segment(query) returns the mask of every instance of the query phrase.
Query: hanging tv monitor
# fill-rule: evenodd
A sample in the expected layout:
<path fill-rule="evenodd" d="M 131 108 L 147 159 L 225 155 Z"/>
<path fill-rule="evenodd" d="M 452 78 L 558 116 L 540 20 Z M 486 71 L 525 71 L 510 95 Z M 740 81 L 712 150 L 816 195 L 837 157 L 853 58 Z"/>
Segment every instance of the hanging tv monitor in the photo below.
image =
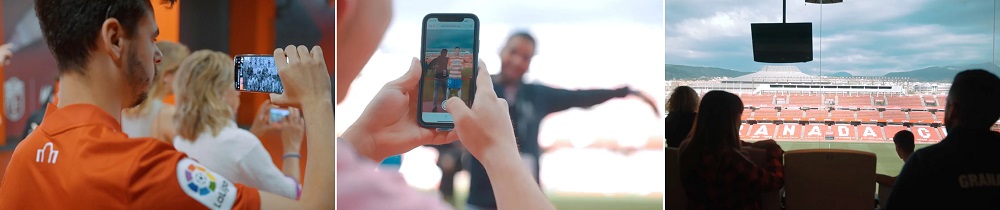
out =
<path fill-rule="evenodd" d="M 812 23 L 752 23 L 751 26 L 754 61 L 766 63 L 793 63 L 808 62 L 813 60 L 812 37 Z"/>

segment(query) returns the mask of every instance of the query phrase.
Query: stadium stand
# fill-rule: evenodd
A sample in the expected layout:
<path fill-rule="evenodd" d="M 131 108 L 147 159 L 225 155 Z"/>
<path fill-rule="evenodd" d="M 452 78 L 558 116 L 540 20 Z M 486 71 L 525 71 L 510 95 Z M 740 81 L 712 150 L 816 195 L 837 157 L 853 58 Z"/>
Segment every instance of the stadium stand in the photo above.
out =
<path fill-rule="evenodd" d="M 883 118 L 887 120 L 889 122 L 902 122 L 905 120 L 907 120 L 906 113 L 901 111 L 902 110 L 894 109 L 888 109 L 882 112 Z"/>
<path fill-rule="evenodd" d="M 885 136 L 887 141 L 893 141 L 892 137 L 898 132 L 904 130 L 908 130 L 908 128 L 904 126 L 900 125 L 894 125 L 890 124 L 885 126 L 884 129 Z"/>
<path fill-rule="evenodd" d="M 747 135 L 749 139 L 754 140 L 758 140 L 773 139 L 774 137 L 775 130 L 777 126 L 775 124 L 765 123 L 759 123 L 761 124 L 756 124 L 750 127 Z"/>
<path fill-rule="evenodd" d="M 844 106 L 872 106 L 872 97 L 869 95 L 840 95 L 836 97 L 838 101 L 837 105 Z"/>
<path fill-rule="evenodd" d="M 773 139 L 780 140 L 798 140 L 802 139 L 803 134 L 802 129 L 803 128 L 800 124 L 794 123 L 785 123 L 777 126 L 777 130 L 775 133 L 775 138 Z"/>
<path fill-rule="evenodd" d="M 940 121 L 944 121 L 944 118 L 943 111 L 938 111 L 933 113 L 934 117 L 935 120 Z"/>
<path fill-rule="evenodd" d="M 751 109 L 744 109 L 741 115 L 741 119 L 744 120 L 745 120 L 751 117 L 751 115 L 753 112 L 753 110 Z"/>
<path fill-rule="evenodd" d="M 828 149 L 804 149 L 785 152 L 785 185 L 784 189 L 786 194 L 785 209 L 872 209 L 875 192 L 873 185 L 876 171 L 876 154 L 869 152 L 850 150 Z"/>
<path fill-rule="evenodd" d="M 934 95 L 924 95 L 919 98 L 924 102 L 924 104 L 929 107 L 934 107 L 938 105 L 938 102 Z"/>
<path fill-rule="evenodd" d="M 846 110 L 833 110 L 829 113 L 831 114 L 831 119 L 838 121 L 845 121 L 853 119 L 857 118 L 856 117 L 854 111 Z"/>
<path fill-rule="evenodd" d="M 810 109 L 805 111 L 806 116 L 805 118 L 811 120 L 809 121 L 821 120 L 830 118 L 826 109 Z"/>
<path fill-rule="evenodd" d="M 822 124 L 809 124 L 804 126 L 803 127 L 803 139 L 806 140 L 824 140 L 826 132 L 830 129 L 828 125 Z"/>
<path fill-rule="evenodd" d="M 757 107 L 768 106 L 772 106 L 773 104 L 774 99 L 774 95 L 749 94 L 740 94 L 739 96 L 744 103 L 745 105 L 749 105 Z"/>
<path fill-rule="evenodd" d="M 783 94 L 779 94 L 774 97 L 775 103 L 773 104 L 778 105 L 785 105 L 789 103 L 788 100 L 788 96 Z"/>
<path fill-rule="evenodd" d="M 753 118 L 757 120 L 771 120 L 775 119 L 779 116 L 777 115 L 778 111 L 772 108 L 762 108 L 755 111 L 754 110 Z"/>
<path fill-rule="evenodd" d="M 884 95 L 873 95 L 872 98 L 873 99 L 872 101 L 874 106 L 887 106 L 887 101 Z"/>
<path fill-rule="evenodd" d="M 929 123 L 934 121 L 934 117 L 932 113 L 923 111 L 910 111 L 909 114 L 909 120 L 912 122 L 920 122 Z"/>
<path fill-rule="evenodd" d="M 897 107 L 909 108 L 924 107 L 923 101 L 921 103 L 921 98 L 917 96 L 913 96 L 891 95 L 886 96 L 888 106 Z"/>
<path fill-rule="evenodd" d="M 864 120 L 875 119 L 882 119 L 879 112 L 875 110 L 859 110 L 857 113 L 858 118 L 860 118 Z"/>
<path fill-rule="evenodd" d="M 823 104 L 821 95 L 817 94 L 807 95 L 797 94 L 789 95 L 789 100 L 788 104 L 792 105 L 803 106 L 817 107 Z"/>
<path fill-rule="evenodd" d="M 748 130 L 750 129 L 751 125 L 746 123 L 742 123 L 740 126 L 739 135 L 742 140 L 744 140 L 748 139 Z"/>
<path fill-rule="evenodd" d="M 934 143 L 939 142 L 942 138 L 937 129 L 924 125 L 915 125 L 910 129 L 914 133 L 915 141 L 919 142 L 923 142 Z"/>
<path fill-rule="evenodd" d="M 820 97 L 822 97 L 822 101 L 821 101 L 823 105 L 829 105 L 827 106 L 837 105 L 836 100 L 836 94 L 824 94 Z"/>
<path fill-rule="evenodd" d="M 882 128 L 875 124 L 862 124 L 857 127 L 859 134 L 859 139 L 863 141 L 885 141 L 885 135 L 883 132 Z"/>
<path fill-rule="evenodd" d="M 857 140 L 857 133 L 855 127 L 849 124 L 836 124 L 830 127 L 832 128 L 828 132 L 827 136 L 831 135 L 834 136 L 834 140 L 839 140 L 837 141 L 846 140 L 850 141 Z"/>
<path fill-rule="evenodd" d="M 947 130 L 945 126 L 941 125 L 938 129 L 940 133 L 942 136 L 946 136 L 948 135 Z"/>

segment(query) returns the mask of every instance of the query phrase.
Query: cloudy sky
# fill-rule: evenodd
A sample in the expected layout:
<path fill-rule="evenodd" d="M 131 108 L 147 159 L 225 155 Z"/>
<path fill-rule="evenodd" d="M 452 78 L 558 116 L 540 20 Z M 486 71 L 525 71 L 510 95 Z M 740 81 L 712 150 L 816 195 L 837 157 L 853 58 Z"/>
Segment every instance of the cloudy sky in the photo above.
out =
<path fill-rule="evenodd" d="M 367 103 L 385 82 L 395 79 L 407 69 L 411 58 L 420 56 L 421 19 L 428 13 L 475 13 L 482 22 L 480 37 L 480 57 L 493 75 L 500 71 L 500 60 L 498 54 L 508 35 L 517 30 L 527 29 L 538 41 L 537 52 L 531 64 L 526 80 L 530 83 L 538 83 L 568 89 L 618 88 L 626 85 L 652 96 L 654 101 L 664 101 L 662 82 L 652 78 L 663 78 L 664 46 L 663 2 L 659 0 L 639 0 L 624 2 L 613 0 L 576 1 L 572 0 L 539 1 L 531 0 L 483 1 L 450 0 L 430 0 L 426 1 L 394 1 L 392 22 L 378 50 L 351 87 L 344 102 L 337 106 L 336 130 L 340 133 L 356 120 Z M 637 142 L 622 144 L 641 144 L 650 136 L 662 136 L 662 116 L 658 116 L 646 105 L 636 98 L 616 99 L 589 109 L 573 109 L 552 116 L 543 122 L 540 139 L 571 138 L 587 141 L 599 138 L 611 138 L 637 140 Z M 633 123 L 597 123 L 592 122 L 637 122 Z"/>
<path fill-rule="evenodd" d="M 975 0 L 949 0 L 945 1 L 919 0 L 846 0 L 842 3 L 824 5 L 805 3 L 801 0 L 789 0 L 788 5 L 787 22 L 813 22 L 814 61 L 810 62 L 793 64 L 805 72 L 814 75 L 835 72 L 846 72 L 859 76 L 881 76 L 888 72 L 913 70 L 930 66 L 959 65 L 990 62 L 996 61 L 993 45 L 996 40 L 994 15 L 995 1 Z M 742 71 L 756 71 L 766 64 L 753 62 L 750 23 L 767 22 L 781 22 L 781 1 L 709 0 L 692 1 L 686 0 L 665 0 L 666 43 L 666 63 L 686 65 L 718 67 Z"/>

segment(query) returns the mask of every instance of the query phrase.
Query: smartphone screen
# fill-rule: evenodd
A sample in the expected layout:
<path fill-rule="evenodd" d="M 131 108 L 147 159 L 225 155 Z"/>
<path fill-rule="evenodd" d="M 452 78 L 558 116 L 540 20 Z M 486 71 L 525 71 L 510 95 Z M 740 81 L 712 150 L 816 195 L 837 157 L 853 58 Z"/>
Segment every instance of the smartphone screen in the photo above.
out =
<path fill-rule="evenodd" d="M 475 79 L 477 74 L 479 19 L 473 14 L 428 14 L 423 20 L 421 59 L 423 69 L 418 107 L 421 113 L 418 117 L 418 121 L 423 127 L 444 128 L 454 127 L 452 116 L 448 113 L 445 105 L 450 98 L 458 97 L 465 101 L 467 106 L 471 106 L 475 90 Z"/>
<path fill-rule="evenodd" d="M 280 79 L 277 73 L 277 69 L 272 55 L 237 55 L 234 59 L 236 75 L 235 82 L 235 87 L 238 91 L 268 93 L 283 93 L 283 87 Z"/>
<path fill-rule="evenodd" d="M 271 108 L 269 114 L 270 122 L 279 122 L 289 115 L 290 111 L 286 109 L 276 108 Z"/>

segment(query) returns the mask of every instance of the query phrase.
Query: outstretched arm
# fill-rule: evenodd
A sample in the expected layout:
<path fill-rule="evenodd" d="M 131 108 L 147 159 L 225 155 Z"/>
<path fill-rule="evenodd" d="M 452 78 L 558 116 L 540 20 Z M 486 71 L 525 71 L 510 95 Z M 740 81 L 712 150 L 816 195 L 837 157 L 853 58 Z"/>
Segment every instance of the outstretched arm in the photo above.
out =
<path fill-rule="evenodd" d="M 547 98 L 550 105 L 548 110 L 550 113 L 564 110 L 575 107 L 588 107 L 599 104 L 614 98 L 624 97 L 630 94 L 631 91 L 626 87 L 615 89 L 576 90 L 570 90 L 553 88 L 542 86 L 538 94 L 543 97 Z"/>

